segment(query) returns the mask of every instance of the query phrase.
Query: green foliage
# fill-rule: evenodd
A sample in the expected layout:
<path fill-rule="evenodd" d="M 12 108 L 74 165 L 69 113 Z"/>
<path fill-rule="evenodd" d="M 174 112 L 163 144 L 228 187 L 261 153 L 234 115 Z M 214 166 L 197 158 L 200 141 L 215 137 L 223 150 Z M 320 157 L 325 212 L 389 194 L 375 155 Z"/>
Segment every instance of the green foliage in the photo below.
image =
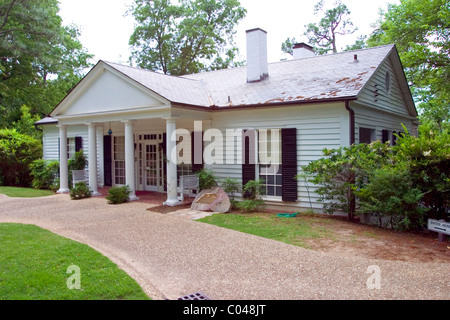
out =
<path fill-rule="evenodd" d="M 88 162 L 84 153 L 82 149 L 78 151 L 77 151 L 71 159 L 70 158 L 68 162 L 68 166 L 69 174 L 68 172 L 69 178 L 68 176 L 69 186 L 73 186 L 73 182 L 72 171 L 75 170 L 83 170 L 87 167 L 88 163 Z"/>
<path fill-rule="evenodd" d="M 27 187 L 31 185 L 32 178 L 30 174 L 31 170 L 31 164 L 42 156 L 42 147 L 41 142 L 29 136 L 19 133 L 14 129 L 4 129 L 0 131 L 0 183 L 6 186 L 20 186 Z"/>
<path fill-rule="evenodd" d="M 448 131 L 437 131 L 425 126 L 421 126 L 418 137 L 412 136 L 407 133 L 398 140 L 397 144 L 394 148 L 397 163 L 406 163 L 408 168 L 410 177 L 413 185 L 423 193 L 423 205 L 430 210 L 430 216 L 437 219 L 443 219 L 447 218 L 446 213 L 450 204 L 450 135 Z"/>
<path fill-rule="evenodd" d="M 321 14 L 322 16 L 320 21 L 316 23 L 310 23 L 304 27 L 307 29 L 304 34 L 308 39 L 310 45 L 314 46 L 317 53 L 321 55 L 326 54 L 330 52 L 337 53 L 336 40 L 337 35 L 345 35 L 354 33 L 357 29 L 353 27 L 353 24 L 349 18 L 350 12 L 346 5 L 340 0 L 334 1 L 334 7 L 330 9 L 325 9 L 325 0 L 320 0 L 315 6 L 315 16 Z M 282 51 L 292 54 L 292 46 L 296 42 L 295 38 L 288 38 L 282 45 Z"/>
<path fill-rule="evenodd" d="M 448 84 L 450 77 L 450 49 L 449 42 L 450 8 L 449 0 L 403 0 L 398 5 L 390 4 L 387 11 L 381 12 L 381 16 L 375 30 L 368 40 L 368 46 L 374 46 L 395 43 L 397 48 L 415 99 L 421 112 L 421 119 L 424 123 L 429 122 L 434 123 L 439 129 L 450 126 L 450 88 Z"/>
<path fill-rule="evenodd" d="M 133 49 L 131 60 L 136 62 L 140 67 L 173 75 L 180 75 L 200 72 L 206 70 L 223 69 L 235 65 L 234 61 L 238 50 L 234 44 L 233 38 L 236 24 L 245 17 L 246 10 L 240 6 L 239 0 L 182 0 L 174 3 L 169 0 L 158 0 L 152 1 L 136 0 L 128 12 L 137 20 L 137 25 L 130 39 L 129 43 Z"/>
<path fill-rule="evenodd" d="M 260 180 L 251 180 L 247 182 L 244 186 L 242 190 L 245 196 L 245 198 L 235 204 L 238 208 L 245 212 L 252 212 L 263 209 L 265 203 L 262 197 L 265 193 L 265 188 L 263 180 L 259 179 Z"/>
<path fill-rule="evenodd" d="M 423 224 L 426 210 L 420 205 L 423 195 L 419 189 L 415 188 L 408 170 L 399 166 L 391 166 L 387 165 L 382 168 L 368 173 L 368 183 L 362 188 L 354 192 L 360 201 L 360 212 L 374 214 L 378 217 L 380 227 L 386 224 L 393 229 L 402 230 L 411 230 L 420 229 Z"/>
<path fill-rule="evenodd" d="M 418 137 L 411 136 L 404 127 L 405 133 L 398 136 L 397 144 L 393 148 L 378 141 L 370 144 L 363 144 L 331 150 L 324 150 L 324 157 L 311 163 L 303 168 L 305 172 L 311 176 L 310 181 L 317 185 L 316 192 L 319 196 L 319 201 L 323 202 L 325 212 L 332 213 L 338 210 L 349 213 L 349 218 L 353 218 L 353 213 L 371 213 L 378 216 L 380 223 L 387 223 L 392 228 L 404 230 L 411 230 L 420 229 L 427 218 L 446 219 L 450 201 L 450 136 L 447 132 L 431 130 L 428 126 L 421 126 Z M 354 207 L 355 212 L 351 212 Z"/>
<path fill-rule="evenodd" d="M 230 201 L 234 201 L 236 196 L 236 194 L 241 192 L 241 188 L 242 186 L 240 180 L 233 178 L 228 177 L 224 179 L 222 179 L 220 184 L 224 191 L 228 196 L 230 200 Z"/>
<path fill-rule="evenodd" d="M 55 160 L 48 161 L 41 159 L 39 159 L 32 162 L 30 166 L 31 170 L 31 174 L 33 178 L 32 184 L 33 188 L 38 189 L 50 190 L 55 191 L 58 189 L 59 185 L 56 180 L 59 174 L 59 162 Z"/>
<path fill-rule="evenodd" d="M 214 187 L 218 186 L 218 178 L 214 172 L 208 169 L 202 169 L 196 173 L 199 178 L 199 191 L 206 189 L 210 189 Z"/>
<path fill-rule="evenodd" d="M 74 188 L 72 188 L 70 192 L 70 196 L 72 200 L 78 200 L 86 198 L 90 198 L 92 195 L 92 193 L 89 188 L 85 182 L 80 182 L 76 183 Z"/>
<path fill-rule="evenodd" d="M 366 183 L 367 173 L 378 168 L 388 162 L 390 147 L 378 141 L 370 144 L 359 144 L 332 150 L 326 149 L 323 152 L 324 157 L 303 167 L 303 170 L 306 174 L 311 176 L 310 182 L 314 183 L 317 187 L 316 192 L 319 196 L 319 201 L 323 202 L 325 212 L 332 214 L 337 211 L 347 212 L 349 215 L 349 219 L 353 219 L 355 206 L 354 190 L 359 188 Z"/>
<path fill-rule="evenodd" d="M 81 44 L 77 39 L 79 32 L 76 27 L 70 26 L 64 27 L 58 13 L 59 9 L 57 0 L 24 0 L 20 1 L 4 0 L 0 2 L 0 128 L 10 128 L 14 122 L 20 121 L 21 115 L 20 106 L 27 105 L 30 109 L 30 116 L 40 118 L 49 113 L 64 97 L 71 88 L 81 79 L 85 68 L 91 65 L 88 61 L 92 56 L 86 53 Z M 19 127 L 19 131 L 23 133 Z"/>
<path fill-rule="evenodd" d="M 129 200 L 129 196 L 131 192 L 129 186 L 123 186 L 119 187 L 115 186 L 116 187 L 111 187 L 108 191 L 108 195 L 106 196 L 106 200 L 107 198 L 109 204 L 119 204 L 130 201 Z"/>

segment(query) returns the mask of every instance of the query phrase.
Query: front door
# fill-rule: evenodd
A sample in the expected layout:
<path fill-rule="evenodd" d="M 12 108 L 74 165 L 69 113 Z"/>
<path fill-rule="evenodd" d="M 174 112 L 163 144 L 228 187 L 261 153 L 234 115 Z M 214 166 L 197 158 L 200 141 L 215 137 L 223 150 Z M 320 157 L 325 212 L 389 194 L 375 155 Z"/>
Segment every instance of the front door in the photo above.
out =
<path fill-rule="evenodd" d="M 162 151 L 159 147 L 159 143 L 153 142 L 149 142 L 144 144 L 144 159 L 143 163 L 144 179 L 144 186 L 145 190 L 150 191 L 158 191 L 160 192 L 164 190 L 164 186 L 163 181 L 164 181 L 162 161 Z"/>

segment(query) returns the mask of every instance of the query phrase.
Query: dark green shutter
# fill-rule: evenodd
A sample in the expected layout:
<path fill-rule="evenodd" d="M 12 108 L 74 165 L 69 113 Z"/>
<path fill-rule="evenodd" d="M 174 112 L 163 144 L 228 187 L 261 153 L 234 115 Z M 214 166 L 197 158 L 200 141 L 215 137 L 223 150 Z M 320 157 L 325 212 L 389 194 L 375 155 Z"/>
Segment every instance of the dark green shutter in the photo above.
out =
<path fill-rule="evenodd" d="M 204 168 L 203 159 L 203 132 L 199 131 L 197 132 L 192 132 L 191 135 L 191 150 L 192 168 L 192 172 L 195 173 L 202 170 Z"/>
<path fill-rule="evenodd" d="M 296 128 L 287 128 L 281 130 L 282 156 L 282 201 L 292 202 L 297 200 L 297 182 L 296 178 L 297 174 L 297 137 Z"/>
<path fill-rule="evenodd" d="M 246 183 L 252 180 L 255 180 L 256 176 L 256 164 L 254 151 L 254 144 L 253 146 L 250 144 L 255 142 L 256 136 L 256 130 L 244 130 L 242 137 L 242 184 L 244 187 Z M 248 198 L 249 194 L 243 194 L 244 198 Z M 250 138 L 254 137 L 254 139 Z"/>
<path fill-rule="evenodd" d="M 83 147 L 82 142 L 82 137 L 75 137 L 75 150 L 76 152 L 80 151 Z"/>
<path fill-rule="evenodd" d="M 105 135 L 104 138 L 103 153 L 104 151 L 104 182 L 105 186 L 112 186 L 112 139 L 111 135 Z"/>

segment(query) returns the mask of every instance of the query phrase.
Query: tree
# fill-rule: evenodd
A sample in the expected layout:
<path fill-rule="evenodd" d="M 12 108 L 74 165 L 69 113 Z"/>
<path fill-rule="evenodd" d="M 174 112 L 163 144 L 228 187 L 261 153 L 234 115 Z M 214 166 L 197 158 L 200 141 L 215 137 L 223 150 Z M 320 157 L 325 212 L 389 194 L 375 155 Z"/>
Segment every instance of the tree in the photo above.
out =
<path fill-rule="evenodd" d="M 199 72 L 201 71 L 227 68 L 236 64 L 237 49 L 234 45 L 233 37 L 235 33 L 235 26 L 246 15 L 246 10 L 241 7 L 239 0 L 181 0 L 174 4 L 169 0 L 135 0 L 129 12 L 136 20 L 137 26 L 130 38 L 129 44 L 134 48 L 129 61 L 137 63 L 140 67 L 173 75 L 180 75 Z"/>
<path fill-rule="evenodd" d="M 388 10 L 381 13 L 380 19 L 377 23 L 376 29 L 369 38 L 368 42 L 369 46 L 381 45 L 395 42 L 398 50 L 415 99 L 421 112 L 421 121 L 434 124 L 436 128 L 441 129 L 450 127 L 450 88 L 448 84 L 450 80 L 450 0 L 402 0 L 399 5 L 389 5 Z"/>
<path fill-rule="evenodd" d="M 349 18 L 350 12 L 346 5 L 340 0 L 336 0 L 332 9 L 325 10 L 325 0 L 320 0 L 315 6 L 314 12 L 316 16 L 322 14 L 321 20 L 317 23 L 310 23 L 304 27 L 308 28 L 304 34 L 308 38 L 309 44 L 315 47 L 315 51 L 320 54 L 325 54 L 330 52 L 337 53 L 336 39 L 338 35 L 345 35 L 354 33 L 357 30 Z M 292 54 L 292 47 L 295 43 L 295 38 L 288 39 L 282 44 L 282 49 L 284 52 Z"/>
<path fill-rule="evenodd" d="M 21 116 L 20 106 L 27 105 L 30 109 L 31 115 L 41 117 L 50 112 L 56 105 L 80 79 L 85 69 L 91 65 L 88 61 L 92 56 L 87 53 L 77 39 L 79 32 L 75 26 L 64 27 L 58 13 L 59 9 L 57 0 L 0 0 L 0 127 L 10 127 L 13 122 L 18 121 Z"/>

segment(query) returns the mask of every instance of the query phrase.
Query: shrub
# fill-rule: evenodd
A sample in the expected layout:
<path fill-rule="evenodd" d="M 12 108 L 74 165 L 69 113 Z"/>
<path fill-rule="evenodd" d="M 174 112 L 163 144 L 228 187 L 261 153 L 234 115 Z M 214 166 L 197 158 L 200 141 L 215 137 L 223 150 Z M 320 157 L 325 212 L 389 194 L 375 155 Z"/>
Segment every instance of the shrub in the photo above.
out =
<path fill-rule="evenodd" d="M 88 162 L 84 154 L 83 150 L 78 150 L 80 151 L 75 152 L 74 156 L 68 161 L 68 168 L 69 172 L 68 173 L 69 177 L 68 178 L 70 188 L 73 185 L 72 180 L 73 182 L 72 171 L 75 170 L 83 170 L 87 167 L 88 163 Z"/>
<path fill-rule="evenodd" d="M 214 172 L 210 170 L 206 169 L 201 169 L 197 174 L 199 178 L 199 191 L 206 189 L 210 189 L 214 187 L 218 186 L 218 179 Z"/>
<path fill-rule="evenodd" d="M 359 190 L 355 191 L 360 201 L 360 211 L 364 213 L 371 213 L 378 217 L 379 224 L 380 228 L 387 225 L 391 228 L 398 230 L 417 230 L 421 228 L 424 223 L 424 215 L 426 211 L 420 204 L 423 195 L 420 190 L 413 185 L 409 171 L 401 166 L 386 166 L 380 169 L 375 170 L 368 175 L 369 183 Z"/>
<path fill-rule="evenodd" d="M 92 196 L 92 192 L 89 189 L 85 182 L 80 182 L 76 183 L 74 188 L 72 188 L 70 192 L 70 196 L 72 200 L 77 200 L 86 198 L 90 198 Z"/>
<path fill-rule="evenodd" d="M 42 159 L 38 159 L 33 162 L 30 166 L 31 170 L 31 174 L 33 177 L 32 186 L 36 189 L 45 189 L 43 190 L 49 189 L 54 191 L 56 183 L 56 180 L 59 174 L 59 162 L 55 160 L 47 161 Z"/>
<path fill-rule="evenodd" d="M 428 208 L 430 217 L 437 219 L 446 219 L 450 201 L 450 134 L 446 131 L 434 131 L 430 127 L 422 125 L 420 128 L 418 137 L 411 136 L 404 127 L 405 134 L 398 140 L 397 144 L 394 148 L 397 163 L 405 163 L 409 170 L 409 174 L 413 185 L 423 193 L 423 205 Z"/>
<path fill-rule="evenodd" d="M 30 174 L 31 171 L 30 166 L 32 162 L 42 157 L 42 146 L 40 142 L 34 138 L 23 134 L 18 133 L 15 129 L 2 129 L 0 132 L 0 174 L 3 185 L 8 186 L 28 187 L 31 186 L 32 178 Z"/>
<path fill-rule="evenodd" d="M 236 194 L 240 193 L 241 191 L 241 187 L 242 187 L 241 183 L 238 179 L 232 178 L 227 177 L 221 181 L 221 187 L 228 196 L 230 200 L 231 205 L 236 208 Z"/>
<path fill-rule="evenodd" d="M 109 204 L 118 204 L 123 203 L 129 201 L 129 196 L 131 192 L 131 191 L 128 186 L 124 186 L 120 187 L 111 187 L 108 192 L 108 194 L 105 199 L 107 199 Z"/>
<path fill-rule="evenodd" d="M 263 208 L 265 204 L 262 198 L 265 192 L 264 181 L 260 179 L 258 180 L 252 180 L 247 182 L 244 186 L 242 190 L 245 195 L 246 195 L 246 199 L 243 200 L 236 203 L 236 206 L 240 209 L 245 212 L 251 212 L 259 210 Z"/>
<path fill-rule="evenodd" d="M 316 192 L 319 196 L 318 201 L 323 202 L 324 211 L 331 214 L 337 211 L 347 212 L 349 219 L 353 219 L 356 211 L 356 200 L 353 192 L 363 186 L 367 181 L 367 177 L 368 173 L 390 162 L 390 153 L 391 147 L 378 141 L 370 144 L 363 144 L 353 145 L 349 147 L 342 147 L 338 149 L 324 149 L 323 152 L 324 157 L 318 160 L 310 162 L 310 164 L 303 167 L 303 171 L 312 178 L 308 180 L 317 186 Z M 303 175 L 296 178 L 301 179 Z"/>

